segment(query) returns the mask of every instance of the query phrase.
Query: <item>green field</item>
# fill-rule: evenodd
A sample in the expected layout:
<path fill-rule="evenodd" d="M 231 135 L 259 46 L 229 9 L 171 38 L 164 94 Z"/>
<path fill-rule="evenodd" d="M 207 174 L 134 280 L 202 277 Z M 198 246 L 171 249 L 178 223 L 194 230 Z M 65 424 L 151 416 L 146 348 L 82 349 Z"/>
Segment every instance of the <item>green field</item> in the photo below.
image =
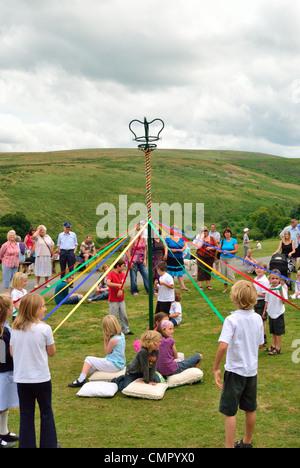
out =
<path fill-rule="evenodd" d="M 196 352 L 202 352 L 204 359 L 200 367 L 204 373 L 203 383 L 167 390 L 162 400 L 157 401 L 129 398 L 118 392 L 112 399 L 99 398 L 85 399 L 76 396 L 76 389 L 67 388 L 67 384 L 79 376 L 84 358 L 89 355 L 104 357 L 101 323 L 102 319 L 108 312 L 107 302 L 82 305 L 55 334 L 57 353 L 50 361 L 53 386 L 53 404 L 59 442 L 63 447 L 146 448 L 224 448 L 224 418 L 218 411 L 220 391 L 214 383 L 212 368 L 222 323 L 192 284 L 186 283 L 191 288 L 182 297 L 183 317 L 182 325 L 176 329 L 174 337 L 178 351 L 183 352 L 186 357 Z M 299 378 L 299 364 L 293 362 L 292 357 L 296 350 L 292 345 L 300 336 L 299 311 L 288 304 L 285 316 L 287 331 L 282 343 L 283 355 L 270 357 L 262 348 L 259 353 L 258 401 L 257 422 L 253 442 L 255 448 L 300 447 L 300 426 L 298 386 Z M 137 298 L 130 295 L 130 290 L 126 288 L 126 303 L 130 326 L 136 336 L 126 337 L 126 357 L 128 363 L 134 356 L 133 342 L 148 328 L 148 298 L 143 290 Z M 228 296 L 221 293 L 223 286 L 217 280 L 213 280 L 214 291 L 204 292 L 224 318 L 233 309 Z M 47 320 L 54 330 L 73 306 L 62 306 Z M 17 408 L 10 411 L 10 430 L 17 430 L 19 417 Z M 244 418 L 241 410 L 238 414 L 237 438 L 242 438 L 244 429 Z M 47 304 L 48 312 L 54 308 L 53 300 Z M 271 338 L 268 332 L 269 343 Z"/>
<path fill-rule="evenodd" d="M 128 206 L 137 202 L 145 204 L 145 174 L 144 153 L 135 149 L 92 149 L 88 150 L 64 151 L 48 153 L 40 153 L 0 154 L 0 216 L 9 212 L 22 211 L 34 225 L 45 224 L 49 233 L 55 240 L 65 221 L 70 220 L 80 241 L 88 234 L 96 237 L 96 226 L 100 219 L 96 212 L 98 205 L 105 202 L 113 204 L 118 212 L 119 202 L 119 195 L 126 195 Z M 287 216 L 295 205 L 299 204 L 300 194 L 299 178 L 300 172 L 300 160 L 283 158 L 255 153 L 210 151 L 158 150 L 151 153 L 152 193 L 152 203 L 167 203 L 192 203 L 194 210 L 196 203 L 204 203 L 205 215 L 205 224 L 215 222 L 219 228 L 228 223 L 237 237 L 241 237 L 242 231 L 251 213 L 261 207 L 269 207 L 276 213 L 282 208 Z M 128 222 L 135 216 L 128 216 Z"/>
<path fill-rule="evenodd" d="M 59 442 L 62 447 L 149 448 L 224 448 L 224 418 L 218 411 L 220 391 L 215 385 L 212 370 L 222 323 L 191 282 L 187 280 L 186 285 L 191 289 L 182 296 L 183 323 L 175 332 L 176 348 L 187 356 L 200 351 L 204 358 L 201 368 L 204 372 L 203 383 L 167 390 L 162 401 L 133 399 L 118 393 L 111 399 L 84 399 L 76 396 L 76 389 L 70 389 L 66 384 L 78 377 L 84 358 L 89 355 L 104 356 L 101 321 L 108 312 L 108 302 L 83 304 L 55 334 L 57 352 L 54 358 L 49 359 L 53 385 L 53 405 Z M 0 154 L 0 215 L 21 210 L 35 225 L 43 223 L 55 241 L 64 221 L 71 220 L 81 242 L 89 232 L 95 237 L 97 221 L 96 208 L 100 203 L 107 202 L 117 205 L 120 193 L 128 196 L 128 203 L 145 202 L 144 155 L 136 150 L 91 150 L 48 153 Z M 241 229 L 250 214 L 259 207 L 285 208 L 287 215 L 300 199 L 299 176 L 300 160 L 250 153 L 205 151 L 158 150 L 151 154 L 152 168 L 152 202 L 205 203 L 205 224 L 228 222 Z M 296 340 L 300 339 L 299 309 L 286 305 L 286 332 L 282 343 L 283 355 L 270 357 L 263 349 L 259 353 L 258 396 L 257 422 L 253 440 L 254 448 L 300 447 L 300 426 L 298 382 L 300 376 Z M 133 342 L 148 328 L 148 298 L 144 290 L 134 298 L 127 287 L 125 291 L 126 303 L 130 326 L 135 335 L 126 339 L 126 357 L 128 363 L 134 356 Z M 224 318 L 234 309 L 228 295 L 222 294 L 223 285 L 215 278 L 212 282 L 213 291 L 203 290 Z M 62 306 L 47 320 L 54 331 L 73 306 Z M 279 238 L 261 242 L 264 248 L 259 255 L 268 257 L 278 248 Z M 18 432 L 19 416 L 18 408 L 10 411 L 9 426 L 11 431 Z M 244 435 L 244 423 L 243 412 L 238 412 L 237 440 Z M 48 299 L 48 313 L 55 307 L 53 299 Z"/>

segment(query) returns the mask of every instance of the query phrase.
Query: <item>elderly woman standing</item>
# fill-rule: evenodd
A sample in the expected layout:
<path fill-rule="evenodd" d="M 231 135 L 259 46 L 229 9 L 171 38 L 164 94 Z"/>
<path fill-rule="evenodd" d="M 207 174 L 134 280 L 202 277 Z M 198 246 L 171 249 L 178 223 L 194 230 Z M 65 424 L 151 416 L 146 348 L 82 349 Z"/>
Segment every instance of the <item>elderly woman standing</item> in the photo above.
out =
<path fill-rule="evenodd" d="M 2 262 L 3 280 L 3 286 L 6 294 L 9 294 L 9 290 L 12 278 L 13 278 L 14 274 L 18 272 L 19 264 L 19 254 L 20 252 L 19 247 L 16 241 L 16 234 L 14 230 L 10 230 L 7 235 L 7 242 L 3 244 L 0 250 L 0 258 Z"/>
<path fill-rule="evenodd" d="M 35 252 L 36 258 L 35 263 L 35 267 L 36 283 L 35 288 L 39 288 L 40 277 L 44 277 L 46 282 L 47 282 L 52 273 L 51 266 L 51 259 L 53 255 L 53 251 L 54 243 L 50 236 L 46 234 L 46 226 L 40 225 L 32 236 L 32 239 L 35 243 Z M 45 287 L 49 287 L 49 285 L 45 285 Z"/>

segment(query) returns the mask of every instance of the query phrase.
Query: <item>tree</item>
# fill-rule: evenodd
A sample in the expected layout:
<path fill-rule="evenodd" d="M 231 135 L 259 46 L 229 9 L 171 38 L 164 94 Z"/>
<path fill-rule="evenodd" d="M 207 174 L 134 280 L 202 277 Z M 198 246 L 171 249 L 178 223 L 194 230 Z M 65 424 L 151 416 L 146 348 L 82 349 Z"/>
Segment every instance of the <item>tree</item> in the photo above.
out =
<path fill-rule="evenodd" d="M 0 226 L 3 227 L 9 227 L 8 231 L 9 230 L 12 229 L 16 231 L 16 234 L 20 236 L 24 239 L 24 238 L 28 232 L 31 226 L 31 222 L 28 220 L 24 214 L 20 212 L 15 212 L 17 213 L 9 213 L 1 217 L 0 218 Z"/>

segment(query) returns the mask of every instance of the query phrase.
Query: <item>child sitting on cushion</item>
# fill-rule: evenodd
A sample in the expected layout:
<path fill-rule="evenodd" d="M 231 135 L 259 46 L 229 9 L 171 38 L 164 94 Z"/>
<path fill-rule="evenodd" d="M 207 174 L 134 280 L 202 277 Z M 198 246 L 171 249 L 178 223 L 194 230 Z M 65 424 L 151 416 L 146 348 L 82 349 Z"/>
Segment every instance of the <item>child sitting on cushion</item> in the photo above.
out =
<path fill-rule="evenodd" d="M 118 372 L 124 368 L 126 363 L 125 356 L 125 337 L 121 330 L 121 327 L 116 318 L 112 315 L 104 316 L 103 323 L 104 350 L 106 354 L 105 358 L 98 358 L 93 356 L 89 356 L 85 359 L 81 373 L 77 380 L 67 385 L 70 387 L 81 387 L 85 382 L 87 375 L 96 371 L 111 372 Z"/>
<path fill-rule="evenodd" d="M 202 357 L 201 353 L 197 353 L 182 361 L 178 362 L 175 360 L 179 357 L 175 346 L 175 342 L 173 338 L 174 326 L 172 322 L 168 320 L 163 320 L 158 326 L 158 332 L 160 332 L 162 336 L 159 355 L 157 365 L 157 369 L 159 373 L 165 377 L 171 375 L 180 373 L 189 368 L 195 367 L 199 367 Z"/>
<path fill-rule="evenodd" d="M 137 382 L 153 385 L 160 382 L 160 378 L 156 374 L 156 368 L 159 352 L 159 348 L 161 340 L 161 334 L 156 331 L 148 330 L 142 334 L 140 341 L 141 347 L 131 362 L 127 365 L 125 375 L 119 377 L 113 380 L 118 386 L 119 391 L 121 391 L 133 381 L 137 380 Z"/>

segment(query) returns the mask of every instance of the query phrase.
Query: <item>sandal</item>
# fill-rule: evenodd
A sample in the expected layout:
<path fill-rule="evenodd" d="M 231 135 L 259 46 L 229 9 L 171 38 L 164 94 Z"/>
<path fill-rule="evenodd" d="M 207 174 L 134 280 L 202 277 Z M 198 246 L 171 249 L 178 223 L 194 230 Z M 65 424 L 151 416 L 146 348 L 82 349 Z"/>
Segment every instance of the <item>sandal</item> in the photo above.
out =
<path fill-rule="evenodd" d="M 240 441 L 236 441 L 234 444 L 234 448 L 253 448 L 253 447 L 252 443 L 248 444 L 246 444 L 242 441 L 244 440 L 242 438 Z"/>
<path fill-rule="evenodd" d="M 271 346 L 265 349 L 266 352 L 270 352 L 268 353 L 275 351 L 273 350 L 277 348 L 275 348 L 271 345 Z"/>
<path fill-rule="evenodd" d="M 277 350 L 279 349 L 275 348 L 274 347 L 273 351 L 269 352 L 269 355 L 277 355 L 282 354 L 282 353 L 281 349 Z"/>
<path fill-rule="evenodd" d="M 210 286 L 207 286 L 208 291 L 209 290 L 213 290 L 214 289 Z"/>

